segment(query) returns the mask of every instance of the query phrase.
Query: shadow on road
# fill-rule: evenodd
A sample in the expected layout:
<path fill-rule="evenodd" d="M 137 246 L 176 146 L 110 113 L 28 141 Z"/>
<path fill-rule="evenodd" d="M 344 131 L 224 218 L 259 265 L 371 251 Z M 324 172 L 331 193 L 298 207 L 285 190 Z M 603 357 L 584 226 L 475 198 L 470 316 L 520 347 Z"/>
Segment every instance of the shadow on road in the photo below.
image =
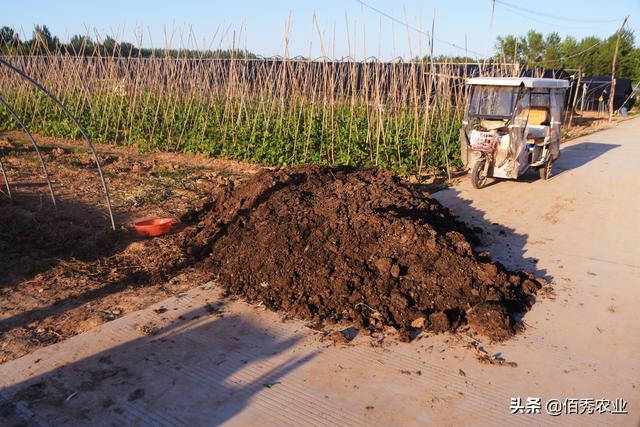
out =
<path fill-rule="evenodd" d="M 558 160 L 554 162 L 552 173 L 550 180 L 566 172 L 577 169 L 601 156 L 611 150 L 620 147 L 620 145 L 591 142 L 583 142 L 561 148 L 561 155 Z M 524 184 L 529 184 L 534 183 L 540 180 L 538 171 L 533 169 L 528 169 L 524 174 L 517 178 L 517 182 Z M 498 184 L 507 180 L 501 179 L 492 179 L 487 185 L 487 187 Z"/>
<path fill-rule="evenodd" d="M 513 228 L 488 220 L 485 212 L 473 206 L 473 201 L 464 198 L 456 188 L 451 188 L 434 194 L 433 197 L 446 207 L 451 209 L 453 214 L 462 222 L 474 231 L 478 241 L 475 247 L 476 252 L 490 251 L 492 260 L 500 263 L 508 270 L 513 271 L 520 270 L 529 272 L 548 281 L 552 281 L 546 270 L 538 266 L 538 259 L 525 256 L 525 247 L 530 239 L 528 234 L 516 232 Z M 477 191 L 488 191 L 485 189 Z"/>
<path fill-rule="evenodd" d="M 239 315 L 222 316 L 211 313 L 211 307 L 221 308 L 222 300 L 185 314 L 165 327 L 150 331 L 148 336 L 126 342 L 2 390 L 0 397 L 4 397 L 5 403 L 0 409 L 0 424 L 17 417 L 18 413 L 27 411 L 38 415 L 29 422 L 43 421 L 52 425 L 218 425 L 238 414 L 256 393 L 275 393 L 282 377 L 314 358 L 316 353 L 294 354 L 283 363 L 269 362 L 269 358 L 294 346 L 301 338 L 278 339 L 262 325 Z M 118 338 L 112 324 L 104 339 Z"/>
<path fill-rule="evenodd" d="M 620 147 L 620 145 L 614 144 L 609 144 L 593 142 L 581 142 L 576 144 L 567 146 L 561 149 L 561 156 L 553 165 L 553 176 L 558 176 L 565 172 L 576 169 L 592 161 L 611 150 Z"/>

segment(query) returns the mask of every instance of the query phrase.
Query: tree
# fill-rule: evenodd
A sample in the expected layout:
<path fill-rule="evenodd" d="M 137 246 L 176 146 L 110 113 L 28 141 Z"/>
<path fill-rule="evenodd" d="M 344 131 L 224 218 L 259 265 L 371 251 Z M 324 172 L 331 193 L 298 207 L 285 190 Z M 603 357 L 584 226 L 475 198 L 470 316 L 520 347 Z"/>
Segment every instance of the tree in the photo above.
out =
<path fill-rule="evenodd" d="M 81 55 L 92 54 L 93 52 L 94 46 L 93 42 L 90 37 L 81 35 L 75 35 L 71 37 L 68 47 L 69 54 Z"/>
<path fill-rule="evenodd" d="M 15 53 L 20 49 L 21 43 L 18 34 L 11 28 L 7 26 L 3 26 L 0 30 L 0 53 L 6 54 L 10 54 Z"/>
<path fill-rule="evenodd" d="M 635 48 L 635 38 L 632 30 L 623 30 L 621 36 L 619 51 L 618 56 L 616 76 L 627 76 L 636 79 L 640 79 L 640 75 L 638 73 L 640 65 L 638 61 L 640 53 L 640 49 Z M 612 40 L 612 51 L 615 47 L 615 41 Z"/>
<path fill-rule="evenodd" d="M 498 54 L 504 58 L 509 61 L 521 61 L 523 57 L 523 44 L 521 39 L 513 35 L 508 35 L 504 37 L 498 36 L 495 46 Z"/>
<path fill-rule="evenodd" d="M 60 43 L 58 37 L 53 37 L 50 31 L 46 25 L 35 25 L 33 32 L 33 38 L 31 44 L 34 48 L 37 53 L 41 53 L 44 51 L 54 51 L 59 47 Z"/>
<path fill-rule="evenodd" d="M 0 30 L 0 43 L 3 45 L 9 45 L 13 43 L 15 35 L 15 33 L 13 29 L 7 26 L 3 26 Z"/>
<path fill-rule="evenodd" d="M 571 36 L 566 36 L 560 43 L 558 47 L 560 53 L 560 57 L 564 58 L 560 65 L 566 68 L 577 69 L 581 65 L 579 59 L 573 56 L 578 52 L 578 43 L 576 39 Z"/>
<path fill-rule="evenodd" d="M 136 51 L 136 50 L 132 44 L 127 42 L 121 42 L 119 46 L 119 54 L 122 56 L 133 56 Z"/>
<path fill-rule="evenodd" d="M 113 55 L 118 45 L 118 44 L 115 39 L 109 36 L 107 36 L 104 40 L 101 45 L 103 54 L 111 56 L 112 55 Z"/>
<path fill-rule="evenodd" d="M 550 68 L 559 68 L 563 65 L 561 63 L 562 53 L 561 46 L 562 40 L 558 33 L 552 32 L 545 37 L 544 43 L 544 47 L 543 58 L 545 67 Z"/>
<path fill-rule="evenodd" d="M 473 63 L 477 62 L 479 60 L 466 56 L 439 55 L 433 57 L 433 62 L 438 63 L 450 63 L 454 64 Z M 430 60 L 429 56 L 423 57 L 423 61 L 429 62 Z M 420 58 L 416 58 L 417 61 L 420 61 Z"/>
<path fill-rule="evenodd" d="M 536 30 L 529 30 L 524 41 L 523 51 L 524 59 L 527 64 L 532 65 L 542 60 L 544 56 L 545 48 L 545 42 L 543 34 L 535 31 Z"/>
<path fill-rule="evenodd" d="M 562 68 L 575 70 L 581 66 L 587 76 L 609 75 L 616 41 L 616 34 L 604 39 L 594 36 L 585 37 L 578 41 L 574 37 L 568 36 L 563 39 L 554 31 L 546 36 L 531 29 L 525 36 L 508 35 L 497 37 L 495 47 L 496 51 L 501 58 L 510 61 L 514 60 L 524 63 L 528 66 L 540 65 L 546 68 Z M 621 34 L 617 76 L 634 80 L 640 80 L 640 49 L 635 46 L 635 38 L 632 30 L 624 30 Z"/>

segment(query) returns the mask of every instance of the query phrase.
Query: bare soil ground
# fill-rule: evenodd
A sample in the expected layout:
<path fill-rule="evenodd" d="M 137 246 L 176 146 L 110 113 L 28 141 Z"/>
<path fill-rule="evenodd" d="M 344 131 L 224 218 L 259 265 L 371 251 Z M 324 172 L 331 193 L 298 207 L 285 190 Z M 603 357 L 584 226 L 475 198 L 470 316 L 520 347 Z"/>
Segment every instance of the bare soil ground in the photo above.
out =
<path fill-rule="evenodd" d="M 96 168 L 82 143 L 43 138 L 38 139 L 53 181 L 58 203 L 57 210 L 52 205 L 42 170 L 33 150 L 21 134 L 6 134 L 2 144 L 2 158 L 9 175 L 13 201 L 9 202 L 3 195 L 0 202 L 0 363 L 19 357 L 40 347 L 65 339 L 204 282 L 201 272 L 189 267 L 175 274 L 174 264 L 180 262 L 182 252 L 174 246 L 181 227 L 179 220 L 174 233 L 154 239 L 138 238 L 131 227 L 134 221 L 147 217 L 166 216 L 177 219 L 201 199 L 206 198 L 222 183 L 244 179 L 260 168 L 235 162 L 164 154 L 140 155 L 126 149 L 102 146 L 98 148 L 112 197 L 118 230 L 113 232 L 110 227 Z"/>
<path fill-rule="evenodd" d="M 596 111 L 584 111 L 580 112 L 574 113 L 572 121 L 572 125 L 571 129 L 567 126 L 569 119 L 568 115 L 564 118 L 565 122 L 563 126 L 563 141 L 576 138 L 596 131 L 610 127 L 612 123 L 622 121 L 629 118 L 617 115 L 614 115 L 612 122 L 608 122 L 608 111 L 605 115 Z"/>

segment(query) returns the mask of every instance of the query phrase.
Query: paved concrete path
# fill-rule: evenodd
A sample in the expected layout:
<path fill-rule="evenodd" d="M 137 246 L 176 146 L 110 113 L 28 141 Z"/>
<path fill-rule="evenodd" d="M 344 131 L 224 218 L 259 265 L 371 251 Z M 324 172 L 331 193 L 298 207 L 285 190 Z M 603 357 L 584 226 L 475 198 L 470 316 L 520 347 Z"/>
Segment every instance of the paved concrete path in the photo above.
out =
<path fill-rule="evenodd" d="M 554 281 L 555 299 L 541 298 L 524 318 L 527 329 L 510 341 L 497 345 L 483 343 L 486 349 L 516 363 L 517 367 L 485 365 L 477 361 L 464 334 L 429 336 L 408 344 L 375 340 L 361 333 L 350 345 L 336 344 L 300 321 L 287 320 L 258 306 L 221 299 L 217 287 L 208 284 L 55 345 L 0 366 L 0 425 L 26 419 L 32 425 L 456 425 L 638 425 L 640 418 L 640 180 L 640 118 L 565 144 L 553 178 L 546 182 L 530 178 L 516 182 L 502 181 L 482 190 L 473 190 L 468 181 L 435 196 L 470 224 L 483 228 L 482 241 L 505 266 L 533 271 Z M 598 411 L 609 401 L 625 399 L 627 414 L 564 414 L 553 417 L 544 412 L 549 399 L 586 399 L 573 402 L 579 411 Z M 511 398 L 521 398 L 524 405 L 528 398 L 541 398 L 541 414 L 510 414 Z"/>

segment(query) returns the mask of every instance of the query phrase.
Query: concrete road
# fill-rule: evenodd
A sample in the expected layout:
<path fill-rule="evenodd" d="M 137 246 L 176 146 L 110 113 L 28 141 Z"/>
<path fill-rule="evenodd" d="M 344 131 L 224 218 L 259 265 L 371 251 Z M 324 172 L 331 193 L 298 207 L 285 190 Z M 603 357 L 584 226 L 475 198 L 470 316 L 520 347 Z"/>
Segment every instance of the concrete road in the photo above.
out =
<path fill-rule="evenodd" d="M 508 268 L 530 270 L 553 281 L 556 296 L 540 298 L 524 319 L 526 330 L 508 342 L 497 345 L 482 343 L 485 349 L 517 363 L 517 367 L 479 364 L 465 334 L 427 336 L 406 345 L 360 335 L 350 344 L 337 344 L 305 324 L 238 301 L 222 300 L 215 285 L 206 285 L 73 338 L 0 366 L 0 425 L 25 420 L 34 425 L 394 425 L 638 425 L 640 418 L 640 209 L 640 118 L 565 144 L 552 180 L 544 182 L 531 177 L 517 182 L 502 181 L 482 190 L 473 190 L 468 181 L 434 196 L 473 226 L 481 226 L 483 243 Z"/>

